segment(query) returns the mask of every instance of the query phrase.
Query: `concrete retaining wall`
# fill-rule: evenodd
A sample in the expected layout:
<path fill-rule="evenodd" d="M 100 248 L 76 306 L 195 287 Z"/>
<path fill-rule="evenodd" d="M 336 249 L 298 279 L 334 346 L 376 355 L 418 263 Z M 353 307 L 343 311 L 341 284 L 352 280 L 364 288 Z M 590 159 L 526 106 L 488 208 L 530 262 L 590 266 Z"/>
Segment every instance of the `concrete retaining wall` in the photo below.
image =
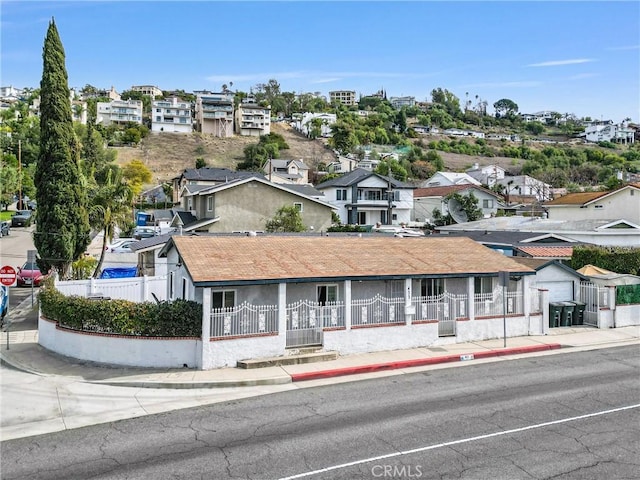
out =
<path fill-rule="evenodd" d="M 201 341 L 196 338 L 176 338 L 168 339 L 162 338 L 132 337 L 73 331 L 58 327 L 57 323 L 40 316 L 38 327 L 38 343 L 45 348 L 62 355 L 82 360 L 115 365 L 143 367 L 168 368 L 182 368 L 186 365 L 190 368 L 195 368 Z"/>

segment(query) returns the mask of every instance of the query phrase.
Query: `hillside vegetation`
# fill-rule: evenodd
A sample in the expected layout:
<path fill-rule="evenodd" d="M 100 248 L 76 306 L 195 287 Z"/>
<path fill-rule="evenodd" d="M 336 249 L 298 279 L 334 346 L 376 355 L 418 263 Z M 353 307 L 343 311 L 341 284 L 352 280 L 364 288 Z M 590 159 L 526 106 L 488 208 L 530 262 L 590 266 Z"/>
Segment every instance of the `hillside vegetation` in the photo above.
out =
<path fill-rule="evenodd" d="M 228 138 L 219 138 L 194 132 L 190 134 L 152 133 L 145 137 L 137 147 L 112 147 L 117 153 L 117 162 L 121 167 L 135 159 L 140 160 L 152 171 L 154 183 L 166 182 L 177 176 L 186 168 L 195 168 L 196 158 L 203 158 L 208 166 L 234 169 L 244 158 L 243 150 L 247 146 L 258 142 L 257 137 L 248 137 L 236 136 Z M 337 158 L 324 139 L 311 140 L 300 134 L 285 123 L 273 123 L 272 132 L 282 135 L 290 148 L 281 152 L 281 159 L 303 159 L 308 166 L 314 168 L 320 163 L 328 164 Z M 438 152 L 445 164 L 446 169 L 452 171 L 463 171 L 477 161 L 480 165 L 497 164 L 513 173 L 519 172 L 521 160 L 504 157 L 483 157 L 444 152 Z"/>

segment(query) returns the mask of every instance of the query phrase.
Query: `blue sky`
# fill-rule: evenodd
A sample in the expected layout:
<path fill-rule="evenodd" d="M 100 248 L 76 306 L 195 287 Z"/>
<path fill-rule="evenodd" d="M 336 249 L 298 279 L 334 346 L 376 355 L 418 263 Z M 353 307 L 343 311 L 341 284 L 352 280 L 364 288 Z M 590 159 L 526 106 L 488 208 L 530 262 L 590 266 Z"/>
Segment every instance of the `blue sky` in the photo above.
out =
<path fill-rule="evenodd" d="M 429 100 L 431 90 L 439 87 L 450 91 L 462 100 L 487 100 L 491 114 L 493 103 L 505 97 L 514 101 L 522 114 L 548 110 L 620 121 L 627 117 L 640 122 L 640 1 L 435 2 L 421 1 L 228 2 L 214 1 L 184 2 L 158 1 L 67 2 L 1 1 L 1 86 L 38 88 L 42 70 L 42 49 L 49 19 L 54 17 L 65 51 L 70 87 L 93 86 L 127 91 L 132 85 L 153 84 L 164 90 L 220 90 L 221 85 L 233 83 L 232 89 L 246 91 L 257 84 L 276 78 L 282 91 L 305 92 L 351 90 L 366 96 L 384 88 L 389 96 L 414 95 L 418 101 Z"/>

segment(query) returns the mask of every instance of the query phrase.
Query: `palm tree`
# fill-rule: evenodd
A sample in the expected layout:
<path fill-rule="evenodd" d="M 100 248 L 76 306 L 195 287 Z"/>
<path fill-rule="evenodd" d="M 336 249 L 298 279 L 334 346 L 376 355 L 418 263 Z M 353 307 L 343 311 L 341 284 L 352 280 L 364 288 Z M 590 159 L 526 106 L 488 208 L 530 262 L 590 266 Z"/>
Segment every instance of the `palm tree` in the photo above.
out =
<path fill-rule="evenodd" d="M 100 258 L 93 274 L 93 278 L 98 278 L 104 260 L 105 252 L 107 245 L 113 238 L 116 227 L 125 225 L 131 214 L 133 198 L 133 192 L 129 185 L 123 181 L 122 173 L 121 169 L 116 167 L 116 169 L 110 169 L 108 173 L 106 182 L 96 188 L 89 214 L 91 226 L 103 232 L 103 243 Z"/>

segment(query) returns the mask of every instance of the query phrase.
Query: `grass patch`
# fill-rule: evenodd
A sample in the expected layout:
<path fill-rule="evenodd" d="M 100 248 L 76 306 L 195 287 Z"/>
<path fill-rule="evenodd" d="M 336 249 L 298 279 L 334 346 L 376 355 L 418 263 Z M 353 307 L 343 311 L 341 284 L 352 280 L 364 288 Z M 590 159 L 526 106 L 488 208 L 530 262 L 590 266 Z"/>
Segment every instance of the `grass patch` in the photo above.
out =
<path fill-rule="evenodd" d="M 14 212 L 12 211 L 7 211 L 3 210 L 1 211 L 0 212 L 0 221 L 10 220 Z"/>

